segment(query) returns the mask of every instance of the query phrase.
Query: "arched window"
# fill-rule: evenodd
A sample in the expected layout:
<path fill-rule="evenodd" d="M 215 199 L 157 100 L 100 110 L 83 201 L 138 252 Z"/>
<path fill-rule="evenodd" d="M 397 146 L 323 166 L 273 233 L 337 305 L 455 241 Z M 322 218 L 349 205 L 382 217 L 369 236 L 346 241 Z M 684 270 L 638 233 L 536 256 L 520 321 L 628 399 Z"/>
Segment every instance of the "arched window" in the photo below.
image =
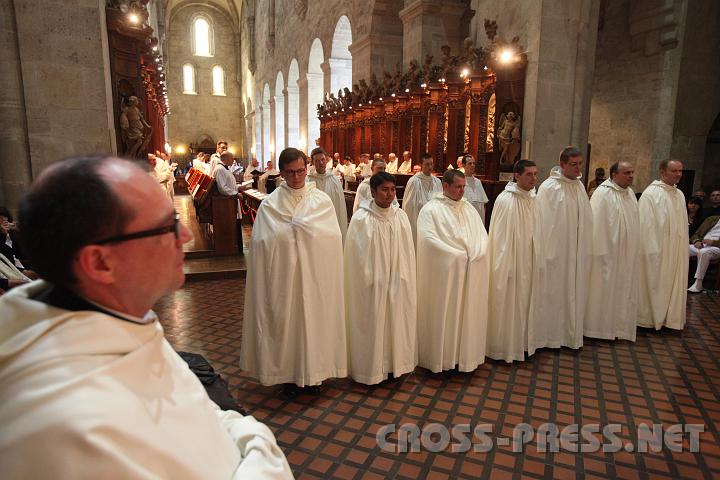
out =
<path fill-rule="evenodd" d="M 224 71 L 222 67 L 217 65 L 212 68 L 212 85 L 213 83 L 212 94 L 214 95 L 225 96 L 225 90 Z"/>
<path fill-rule="evenodd" d="M 212 29 L 210 23 L 207 18 L 200 16 L 195 19 L 192 24 L 193 54 L 197 56 L 213 56 L 214 52 L 213 35 Z"/>
<path fill-rule="evenodd" d="M 188 63 L 183 65 L 182 74 L 183 72 L 183 94 L 197 94 L 197 91 L 195 77 L 195 69 L 192 65 Z"/>

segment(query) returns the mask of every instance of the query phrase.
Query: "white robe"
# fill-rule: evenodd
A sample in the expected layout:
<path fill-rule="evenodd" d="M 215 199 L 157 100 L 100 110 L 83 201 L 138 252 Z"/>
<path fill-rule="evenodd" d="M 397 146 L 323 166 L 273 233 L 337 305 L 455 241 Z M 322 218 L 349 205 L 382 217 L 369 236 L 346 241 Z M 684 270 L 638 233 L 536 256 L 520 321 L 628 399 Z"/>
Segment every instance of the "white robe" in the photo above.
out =
<path fill-rule="evenodd" d="M 417 246 L 417 232 L 416 228 L 418 216 L 423 206 L 437 193 L 442 193 L 442 184 L 440 179 L 431 175 L 426 175 L 422 172 L 419 172 L 409 179 L 405 188 L 402 207 L 407 214 L 410 221 L 413 234 L 413 239 Z"/>
<path fill-rule="evenodd" d="M 173 183 L 174 179 L 170 167 L 166 161 L 159 157 L 157 157 L 153 172 L 155 177 L 159 182 L 161 186 L 171 200 L 173 199 Z"/>
<path fill-rule="evenodd" d="M 355 196 L 353 208 L 353 214 L 359 209 L 361 205 L 368 204 L 373 200 L 370 185 L 370 178 L 365 178 L 359 185 Z M 399 207 L 399 202 L 398 204 L 397 198 L 394 198 L 392 204 L 395 207 Z"/>
<path fill-rule="evenodd" d="M 240 366 L 263 385 L 294 383 L 299 386 L 318 385 L 326 378 L 347 376 L 347 357 L 344 315 L 342 237 L 333 205 L 329 197 L 312 183 L 307 183 L 300 189 L 293 189 L 283 182 L 276 190 L 261 202 L 253 228 L 249 251 Z M 332 290 L 337 294 L 328 297 L 320 293 Z"/>
<path fill-rule="evenodd" d="M 484 225 L 486 220 L 485 215 L 485 206 L 489 200 L 483 187 L 481 181 L 473 176 L 466 176 L 466 185 L 464 193 L 464 196 L 478 212 Z"/>
<path fill-rule="evenodd" d="M 528 322 L 530 311 L 532 286 L 538 252 L 534 240 L 534 231 L 536 219 L 535 200 L 535 189 L 526 192 L 511 181 L 498 196 L 493 209 L 489 232 L 490 280 L 488 329 L 487 336 L 487 357 L 508 362 L 524 360 L 524 355 L 528 348 Z"/>
<path fill-rule="evenodd" d="M 689 257 L 688 252 L 689 239 L 687 226 L 688 222 L 685 198 L 682 191 L 657 179 L 649 185 L 642 194 L 639 201 L 641 242 L 640 253 L 641 259 L 638 325 L 658 329 L 664 326 L 674 329 L 683 329 L 685 324 Z"/>
<path fill-rule="evenodd" d="M 419 365 L 434 372 L 451 369 L 457 365 L 459 371 L 470 372 L 484 362 L 488 313 L 488 289 L 489 263 L 487 234 L 477 213 L 467 200 L 454 201 L 441 194 L 436 194 L 421 211 L 418 220 L 417 256 L 418 340 Z"/>
<path fill-rule="evenodd" d="M 347 208 L 343 189 L 340 180 L 328 170 L 323 174 L 315 173 L 306 177 L 306 182 L 314 182 L 318 189 L 326 193 L 330 198 L 333 204 L 338 223 L 340 228 L 343 240 L 346 238 L 346 233 L 348 225 L 347 212 Z"/>
<path fill-rule="evenodd" d="M 220 410 L 209 398 L 201 383 L 167 342 L 156 316 L 151 312 L 135 322 L 95 311 L 71 311 L 37 301 L 33 297 L 49 288 L 45 281 L 37 281 L 14 289 L 0 298 L 0 469 L 0 478 L 96 478 L 171 479 L 292 478 L 289 467 L 270 430 L 250 416 L 244 417 L 237 412 Z"/>
<path fill-rule="evenodd" d="M 370 385 L 382 382 L 391 371 L 396 377 L 413 371 L 417 363 L 416 302 L 416 263 L 414 250 L 411 244 L 411 230 L 406 213 L 395 205 L 383 210 L 372 201 L 368 204 L 363 204 L 351 219 L 344 251 L 346 312 L 351 376 L 355 381 Z"/>
<path fill-rule="evenodd" d="M 267 189 L 266 185 L 269 175 L 279 175 L 280 171 L 273 169 L 272 170 L 268 170 L 264 173 L 258 178 L 258 190 L 262 193 L 267 193 Z"/>
<path fill-rule="evenodd" d="M 398 169 L 398 161 L 397 159 L 393 161 L 388 163 L 386 168 L 386 172 L 393 174 L 397 173 Z"/>
<path fill-rule="evenodd" d="M 412 171 L 412 160 L 406 160 L 408 161 L 403 161 L 400 165 L 398 169 L 398 173 L 403 174 L 410 174 Z"/>
<path fill-rule="evenodd" d="M 620 339 L 635 341 L 638 304 L 640 235 L 638 203 L 632 188 L 622 188 L 608 179 L 596 189 L 590 201 L 593 213 L 593 250 L 589 296 L 584 324 L 584 336 L 605 339 Z"/>
<path fill-rule="evenodd" d="M 557 348 L 563 346 L 577 349 L 583 346 L 583 319 L 587 306 L 592 255 L 592 211 L 585 188 L 579 179 L 569 179 L 563 176 L 558 167 L 554 167 L 549 178 L 540 186 L 536 199 L 537 218 L 536 235 L 541 263 L 539 277 L 533 285 L 533 301 L 528 328 L 528 353 L 533 354 L 536 349 L 544 347 Z"/>

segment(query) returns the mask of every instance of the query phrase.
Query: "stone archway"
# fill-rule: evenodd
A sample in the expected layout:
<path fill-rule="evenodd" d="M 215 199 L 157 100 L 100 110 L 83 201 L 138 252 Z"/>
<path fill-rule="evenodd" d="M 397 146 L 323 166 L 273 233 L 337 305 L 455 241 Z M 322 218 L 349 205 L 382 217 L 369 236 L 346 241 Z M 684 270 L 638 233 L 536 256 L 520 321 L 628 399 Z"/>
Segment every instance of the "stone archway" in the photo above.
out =
<path fill-rule="evenodd" d="M 351 89 L 352 83 L 352 56 L 348 48 L 352 42 L 352 34 L 351 25 L 348 17 L 343 15 L 337 22 L 333 36 L 331 51 L 331 55 L 328 61 L 330 76 L 330 91 L 336 94 L 345 87 Z"/>
<path fill-rule="evenodd" d="M 308 62 L 307 85 L 307 116 L 308 122 L 306 143 L 303 147 L 309 151 L 316 146 L 315 142 L 320 136 L 320 124 L 317 113 L 317 105 L 323 103 L 323 95 L 324 75 L 321 66 L 324 60 L 323 48 L 320 40 L 316 37 L 312 43 Z"/>
<path fill-rule="evenodd" d="M 293 147 L 299 147 L 300 125 L 299 88 L 298 86 L 299 74 L 299 69 L 297 60 L 293 58 L 290 63 L 287 86 L 287 145 Z"/>

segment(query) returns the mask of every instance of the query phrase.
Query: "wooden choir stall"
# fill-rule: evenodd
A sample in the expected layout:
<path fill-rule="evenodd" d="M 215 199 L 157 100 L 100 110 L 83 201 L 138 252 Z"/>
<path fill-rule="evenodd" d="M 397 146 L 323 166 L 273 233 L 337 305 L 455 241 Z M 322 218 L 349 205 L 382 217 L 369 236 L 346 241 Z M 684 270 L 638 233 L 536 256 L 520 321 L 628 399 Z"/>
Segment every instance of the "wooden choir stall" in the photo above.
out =
<path fill-rule="evenodd" d="M 443 56 L 440 64 L 434 64 L 432 56 L 428 55 L 421 66 L 417 60 L 411 61 L 405 72 L 385 73 L 383 82 L 373 74 L 368 82 L 363 79 L 354 85 L 352 91 L 346 88 L 336 95 L 327 93 L 324 103 L 317 108 L 321 124 L 319 144 L 327 151 L 358 158 L 361 153 L 380 153 L 384 158 L 392 151 L 402 160 L 402 152 L 408 150 L 416 165 L 422 152 L 429 152 L 435 158 L 435 173 L 441 175 L 451 162 L 456 167 L 456 158 L 467 152 L 477 159 L 476 175 L 482 182 L 490 201 L 486 210 L 488 220 L 495 199 L 512 175 L 513 164 L 521 158 L 521 127 L 527 59 L 515 38 L 509 43 L 498 39 L 496 22 L 485 20 L 485 28 L 490 46 L 477 48 L 467 39 L 460 55 L 452 55 L 449 46 L 442 46 Z M 398 186 L 404 186 L 411 175 L 397 174 Z M 402 188 L 397 196 L 402 199 Z"/>

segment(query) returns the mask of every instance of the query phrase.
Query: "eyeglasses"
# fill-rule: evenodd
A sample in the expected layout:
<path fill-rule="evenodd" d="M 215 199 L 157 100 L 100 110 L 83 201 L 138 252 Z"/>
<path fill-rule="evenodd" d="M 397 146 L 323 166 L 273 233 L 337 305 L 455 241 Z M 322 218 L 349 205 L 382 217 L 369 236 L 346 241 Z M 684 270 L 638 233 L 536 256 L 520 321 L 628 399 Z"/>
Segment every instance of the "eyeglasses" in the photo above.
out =
<path fill-rule="evenodd" d="M 99 241 L 93 242 L 93 244 L 102 245 L 112 243 L 117 243 L 148 237 L 162 235 L 168 233 L 173 232 L 176 240 L 180 238 L 180 215 L 175 212 L 175 218 L 172 225 L 126 234 L 119 235 L 106 238 Z"/>
<path fill-rule="evenodd" d="M 306 168 L 302 168 L 304 169 L 292 170 L 284 170 L 283 173 L 288 176 L 299 176 L 306 172 Z"/>

